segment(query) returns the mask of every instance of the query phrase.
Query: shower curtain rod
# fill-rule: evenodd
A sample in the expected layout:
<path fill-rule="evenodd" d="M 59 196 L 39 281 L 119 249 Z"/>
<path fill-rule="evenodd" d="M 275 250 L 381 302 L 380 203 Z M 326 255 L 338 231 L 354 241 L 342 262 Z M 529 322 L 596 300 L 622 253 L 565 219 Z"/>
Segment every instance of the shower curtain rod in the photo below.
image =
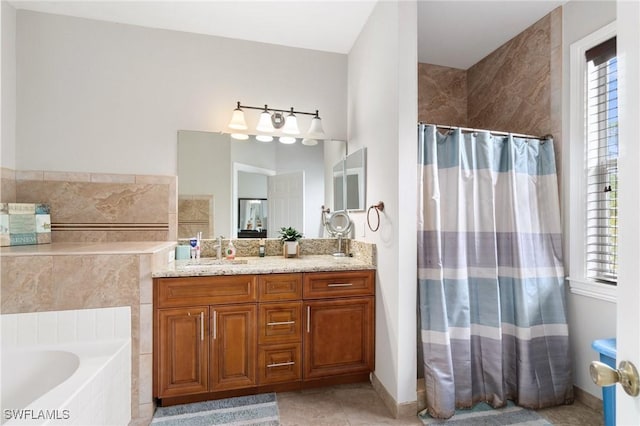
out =
<path fill-rule="evenodd" d="M 459 129 L 463 132 L 487 132 L 494 135 L 503 136 L 508 136 L 510 135 L 516 137 L 531 139 L 545 140 L 552 139 L 552 135 L 548 134 L 543 136 L 536 136 L 509 132 L 488 130 L 472 128 L 443 125 L 442 125 L 419 122 L 419 125 L 430 125 L 440 129 L 454 130 Z"/>

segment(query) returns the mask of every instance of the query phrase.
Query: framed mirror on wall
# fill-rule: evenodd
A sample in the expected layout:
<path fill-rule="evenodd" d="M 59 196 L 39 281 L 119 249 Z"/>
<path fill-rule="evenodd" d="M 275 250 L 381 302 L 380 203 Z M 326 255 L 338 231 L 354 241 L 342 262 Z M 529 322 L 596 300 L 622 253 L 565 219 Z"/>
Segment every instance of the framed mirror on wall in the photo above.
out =
<path fill-rule="evenodd" d="M 239 226 L 238 233 L 238 238 L 267 238 L 268 208 L 267 198 L 254 199 L 256 198 L 238 198 L 238 222 Z"/>
<path fill-rule="evenodd" d="M 366 178 L 366 148 L 362 148 L 349 155 L 343 160 L 335 164 L 333 168 L 333 192 L 334 196 L 333 203 L 335 211 L 343 210 L 356 211 L 365 210 Z"/>
<path fill-rule="evenodd" d="M 338 158 L 343 158 L 346 148 L 346 141 L 325 141 L 315 146 L 304 146 L 300 142 L 290 145 L 274 142 L 269 143 L 259 142 L 253 137 L 246 141 L 232 140 L 229 134 L 186 130 L 179 130 L 178 135 L 178 197 L 198 197 L 204 200 L 197 203 L 210 206 L 203 214 L 207 216 L 207 234 L 214 238 L 220 235 L 234 238 L 246 227 L 239 218 L 239 199 L 265 199 L 275 202 L 277 209 L 268 208 L 267 221 L 285 221 L 286 226 L 294 226 L 308 238 L 322 237 L 324 231 L 320 207 L 332 199 L 331 186 L 330 165 Z M 243 178 L 251 179 L 251 174 L 255 177 L 260 174 L 265 181 L 264 191 L 259 193 L 239 191 Z M 263 222 L 268 238 L 277 238 L 277 227 Z M 179 233 L 177 238 L 191 238 L 189 230 L 186 234 Z M 179 209 L 178 223 L 184 218 Z M 273 189 L 269 192 L 269 180 Z"/>

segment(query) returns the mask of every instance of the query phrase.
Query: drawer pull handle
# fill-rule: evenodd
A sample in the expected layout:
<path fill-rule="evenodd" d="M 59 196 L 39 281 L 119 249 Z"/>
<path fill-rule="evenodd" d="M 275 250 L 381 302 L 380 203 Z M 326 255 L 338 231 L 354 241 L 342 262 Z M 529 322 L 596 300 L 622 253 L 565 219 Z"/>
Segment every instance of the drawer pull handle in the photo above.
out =
<path fill-rule="evenodd" d="M 278 363 L 269 364 L 265 367 L 270 368 L 284 366 L 294 365 L 296 363 L 292 361 L 288 362 Z"/>
<path fill-rule="evenodd" d="M 284 321 L 280 322 L 271 322 L 267 323 L 267 326 L 287 325 L 294 324 L 295 324 L 295 321 Z"/>
<path fill-rule="evenodd" d="M 331 283 L 327 285 L 329 286 L 327 287 L 350 287 L 354 285 L 351 283 Z"/>
<path fill-rule="evenodd" d="M 213 339 L 215 340 L 217 337 L 217 313 L 214 309 L 213 314 Z"/>
<path fill-rule="evenodd" d="M 310 333 L 310 306 L 307 306 L 307 333 Z"/>
<path fill-rule="evenodd" d="M 204 312 L 201 312 L 200 315 L 200 325 L 201 337 L 201 341 L 204 341 Z"/>

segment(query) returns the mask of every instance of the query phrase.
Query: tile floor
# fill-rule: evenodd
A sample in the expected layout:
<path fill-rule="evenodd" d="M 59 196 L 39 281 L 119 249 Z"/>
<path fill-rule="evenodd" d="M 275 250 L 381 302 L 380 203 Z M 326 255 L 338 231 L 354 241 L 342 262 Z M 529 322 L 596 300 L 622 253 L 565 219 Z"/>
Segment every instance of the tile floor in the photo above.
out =
<path fill-rule="evenodd" d="M 315 426 L 319 425 L 336 426 L 363 425 L 371 426 L 378 425 L 411 425 L 422 426 L 420 420 L 416 417 L 396 419 L 392 418 L 385 405 L 369 383 L 360 383 L 356 384 L 343 385 L 293 392 L 277 393 L 278 407 L 282 426 Z M 570 426 L 594 426 L 603 425 L 602 415 L 577 401 L 574 405 L 539 410 L 539 413 L 555 425 Z"/>

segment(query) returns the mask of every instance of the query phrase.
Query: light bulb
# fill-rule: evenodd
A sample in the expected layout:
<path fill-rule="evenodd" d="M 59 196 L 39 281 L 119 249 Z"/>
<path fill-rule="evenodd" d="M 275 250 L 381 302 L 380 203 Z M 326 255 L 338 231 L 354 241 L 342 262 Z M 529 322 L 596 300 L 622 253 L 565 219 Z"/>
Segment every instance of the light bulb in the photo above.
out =
<path fill-rule="evenodd" d="M 238 102 L 237 108 L 233 110 L 232 118 L 228 126 L 229 128 L 239 130 L 247 130 L 248 128 L 245 120 L 244 113 L 240 108 L 240 102 Z"/>
<path fill-rule="evenodd" d="M 275 131 L 271 119 L 271 114 L 267 111 L 267 107 L 265 104 L 265 109 L 260 115 L 258 123 L 256 127 L 257 131 L 266 133 L 270 133 Z"/>
<path fill-rule="evenodd" d="M 307 136 L 309 138 L 319 140 L 317 139 L 323 140 L 327 138 L 322 127 L 322 123 L 316 111 L 316 116 L 312 119 L 310 127 Z"/>
<path fill-rule="evenodd" d="M 318 144 L 318 141 L 315 139 L 308 138 L 304 138 L 301 142 L 303 145 L 308 146 L 314 146 Z"/>
<path fill-rule="evenodd" d="M 297 123 L 297 119 L 293 112 L 293 108 L 291 108 L 291 112 L 286 116 L 285 124 L 283 128 L 282 127 L 282 132 L 289 135 L 296 135 L 300 134 L 300 132 Z"/>

